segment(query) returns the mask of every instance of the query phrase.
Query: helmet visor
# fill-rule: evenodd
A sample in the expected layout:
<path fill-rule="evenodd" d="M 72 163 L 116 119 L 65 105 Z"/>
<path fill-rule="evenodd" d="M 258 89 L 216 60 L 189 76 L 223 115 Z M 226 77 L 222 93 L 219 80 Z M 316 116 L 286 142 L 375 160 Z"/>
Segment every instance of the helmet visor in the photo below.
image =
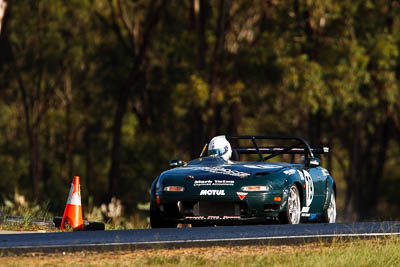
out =
<path fill-rule="evenodd" d="M 214 155 L 218 156 L 222 156 L 225 152 L 226 154 L 227 148 L 226 146 L 225 148 L 211 149 L 208 151 L 209 156 Z"/>

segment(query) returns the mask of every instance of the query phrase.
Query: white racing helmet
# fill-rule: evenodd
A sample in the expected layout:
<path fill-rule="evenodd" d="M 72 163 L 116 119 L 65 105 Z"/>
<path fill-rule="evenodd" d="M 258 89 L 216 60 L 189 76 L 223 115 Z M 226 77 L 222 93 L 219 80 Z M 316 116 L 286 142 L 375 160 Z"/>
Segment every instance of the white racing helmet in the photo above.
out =
<path fill-rule="evenodd" d="M 222 157 L 226 161 L 230 159 L 232 152 L 231 146 L 227 139 L 226 139 L 224 135 L 220 135 L 222 136 L 217 136 L 213 138 L 210 142 L 208 146 L 208 155 L 211 156 L 218 156 Z"/>

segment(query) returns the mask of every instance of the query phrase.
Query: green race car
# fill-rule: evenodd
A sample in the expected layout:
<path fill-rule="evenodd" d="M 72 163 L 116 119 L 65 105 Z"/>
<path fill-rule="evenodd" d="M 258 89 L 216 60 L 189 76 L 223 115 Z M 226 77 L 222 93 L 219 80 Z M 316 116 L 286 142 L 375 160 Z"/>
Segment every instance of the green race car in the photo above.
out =
<path fill-rule="evenodd" d="M 327 170 L 320 166 L 320 159 L 313 155 L 329 153 L 329 148 L 311 148 L 305 140 L 299 137 L 265 136 L 218 136 L 212 140 L 208 146 L 208 156 L 203 156 L 206 146 L 198 159 L 186 163 L 177 158 L 170 162 L 171 169 L 163 172 L 160 176 L 155 179 L 151 187 L 150 218 L 152 228 L 167 227 L 176 227 L 178 223 L 189 224 L 193 226 L 245 224 L 276 222 L 292 224 L 297 224 L 301 222 L 317 222 L 334 223 L 336 219 L 336 186 L 334 181 Z M 291 143 L 284 146 L 263 146 L 259 143 L 272 142 Z M 273 162 L 267 161 L 274 158 L 290 162 Z M 249 146 L 239 146 L 244 142 L 249 142 Z M 239 161 L 239 157 L 247 157 L 245 161 Z M 235 143 L 236 147 L 231 148 L 230 142 Z M 300 158 L 300 163 L 296 162 L 296 158 Z M 252 157 L 257 159 L 247 160 Z"/>

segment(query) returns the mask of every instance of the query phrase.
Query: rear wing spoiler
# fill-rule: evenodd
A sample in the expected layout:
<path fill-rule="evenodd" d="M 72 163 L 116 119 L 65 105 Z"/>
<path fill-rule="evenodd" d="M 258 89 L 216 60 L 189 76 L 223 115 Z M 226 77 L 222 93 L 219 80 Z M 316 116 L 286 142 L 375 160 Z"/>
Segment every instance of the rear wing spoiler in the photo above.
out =
<path fill-rule="evenodd" d="M 283 154 L 304 154 L 306 160 L 309 157 L 313 158 L 315 154 L 322 154 L 329 153 L 329 147 L 315 148 L 311 148 L 307 142 L 303 138 L 295 136 L 226 136 L 227 140 L 231 141 L 234 140 L 251 140 L 253 144 L 253 147 L 245 147 L 231 148 L 235 151 L 240 154 L 258 154 L 261 161 L 265 161 L 276 156 Z M 261 147 L 257 144 L 257 140 L 261 139 L 266 140 L 290 140 L 295 141 L 293 145 L 286 147 Z M 270 156 L 264 157 L 263 155 L 267 154 Z"/>

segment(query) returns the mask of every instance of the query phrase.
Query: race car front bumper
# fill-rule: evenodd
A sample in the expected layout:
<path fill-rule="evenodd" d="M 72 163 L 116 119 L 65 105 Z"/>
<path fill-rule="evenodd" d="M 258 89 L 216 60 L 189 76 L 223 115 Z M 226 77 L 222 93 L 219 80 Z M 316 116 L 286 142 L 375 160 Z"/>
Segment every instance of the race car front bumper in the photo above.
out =
<path fill-rule="evenodd" d="M 189 223 L 228 224 L 231 222 L 238 223 L 242 222 L 249 223 L 258 223 L 277 218 L 284 207 L 285 201 L 282 197 L 282 191 L 277 192 L 254 192 L 248 193 L 242 200 L 238 195 L 234 196 L 214 197 L 201 197 L 191 198 L 187 197 L 182 194 L 160 194 L 155 196 L 158 198 L 158 207 L 161 217 L 165 220 L 174 221 L 178 223 Z M 277 197 L 280 201 L 276 201 Z"/>

